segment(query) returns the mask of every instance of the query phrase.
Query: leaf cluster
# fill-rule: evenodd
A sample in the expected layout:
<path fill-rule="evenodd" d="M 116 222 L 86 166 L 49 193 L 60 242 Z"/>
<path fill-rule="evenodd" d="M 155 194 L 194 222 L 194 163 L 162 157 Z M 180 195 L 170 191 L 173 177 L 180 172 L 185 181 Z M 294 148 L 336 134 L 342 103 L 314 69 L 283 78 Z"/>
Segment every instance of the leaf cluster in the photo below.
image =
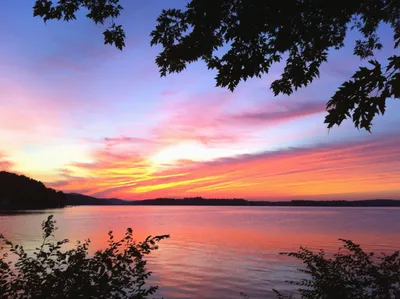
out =
<path fill-rule="evenodd" d="M 233 91 L 240 82 L 255 77 L 261 77 L 269 72 L 273 64 L 283 62 L 285 66 L 280 78 L 273 81 L 270 86 L 275 96 L 281 94 L 290 95 L 299 88 L 305 87 L 319 77 L 321 65 L 328 60 L 329 51 L 342 48 L 347 34 L 352 29 L 360 32 L 361 38 L 354 44 L 354 55 L 362 59 L 370 59 L 371 68 L 361 67 L 350 80 L 343 83 L 327 104 L 328 113 L 325 119 L 328 128 L 339 125 L 347 118 L 351 118 L 355 126 L 370 132 L 373 120 L 376 115 L 385 113 L 386 99 L 399 99 L 400 87 L 399 57 L 395 55 L 387 58 L 388 64 L 385 69 L 381 67 L 381 63 L 373 59 L 374 53 L 383 48 L 377 31 L 380 23 L 387 23 L 393 30 L 394 49 L 398 48 L 400 41 L 400 7 L 399 0 L 355 0 L 347 1 L 325 0 L 286 0 L 276 1 L 254 0 L 190 0 L 185 9 L 173 9 L 163 10 L 157 21 L 156 27 L 151 33 L 151 45 L 162 45 L 162 50 L 156 59 L 161 76 L 182 71 L 192 62 L 203 60 L 208 68 L 216 71 L 216 85 Z M 34 7 L 34 16 L 42 17 L 45 22 L 52 19 L 69 21 L 76 19 L 76 13 L 81 9 L 88 10 L 86 16 L 97 24 L 104 24 L 106 20 L 111 20 L 111 25 L 103 32 L 105 44 L 115 45 L 120 51 L 125 45 L 125 33 L 121 25 L 117 25 L 113 20 L 119 16 L 122 7 L 117 0 L 58 0 L 56 4 L 49 0 L 36 0 Z"/>
<path fill-rule="evenodd" d="M 133 237 L 132 229 L 128 228 L 123 238 L 116 241 L 112 231 L 109 232 L 108 248 L 90 254 L 89 249 L 90 240 L 78 242 L 74 248 L 67 250 L 61 250 L 70 241 L 66 239 L 59 241 L 54 241 L 55 221 L 52 216 L 42 223 L 43 243 L 32 254 L 28 254 L 22 246 L 13 243 L 0 234 L 0 298 L 19 299 L 38 299 L 47 298 L 52 299 L 71 298 L 109 298 L 120 299 L 124 298 L 143 299 L 155 293 L 158 287 L 145 285 L 152 272 L 147 270 L 145 257 L 158 248 L 158 242 L 170 236 L 166 235 L 147 237 L 143 242 L 136 242 Z"/>
<path fill-rule="evenodd" d="M 108 28 L 103 33 L 105 44 L 115 45 L 121 51 L 125 45 L 125 33 L 121 25 L 117 25 L 114 20 L 119 16 L 123 8 L 120 4 L 118 0 L 58 0 L 55 5 L 52 0 L 36 0 L 33 9 L 33 15 L 41 17 L 46 22 L 49 20 L 58 20 L 69 21 L 76 20 L 77 12 L 81 10 L 87 10 L 86 17 L 92 20 L 95 24 L 104 25 L 108 20 L 110 24 Z"/>
<path fill-rule="evenodd" d="M 296 90 L 309 84 L 320 75 L 319 70 L 322 64 L 327 61 L 329 50 L 342 48 L 347 34 L 351 28 L 361 33 L 362 38 L 356 41 L 353 53 L 361 59 L 371 58 L 375 51 L 383 48 L 376 30 L 381 23 L 389 24 L 393 30 L 394 47 L 397 48 L 400 42 L 400 6 L 398 0 L 354 0 L 350 1 L 318 0 L 269 1 L 259 0 L 217 0 L 211 1 L 191 0 L 185 9 L 172 9 L 164 10 L 157 20 L 158 24 L 152 32 L 152 45 L 161 45 L 163 49 L 156 59 L 161 75 L 183 71 L 188 64 L 202 59 L 210 69 L 216 70 L 216 85 L 233 91 L 241 81 L 267 74 L 274 63 L 285 61 L 285 66 L 280 78 L 272 82 L 271 88 L 275 95 L 282 94 L 290 95 Z M 377 60 L 371 60 L 372 69 L 362 68 L 356 72 L 350 81 L 344 83 L 327 104 L 328 113 L 325 122 L 329 128 L 340 123 L 346 118 L 352 116 L 355 126 L 370 131 L 372 120 L 375 115 L 384 113 L 386 98 L 399 98 L 400 82 L 398 56 L 391 56 L 386 70 L 382 71 Z"/>
<path fill-rule="evenodd" d="M 377 257 L 374 253 L 367 253 L 362 250 L 360 246 L 349 240 L 340 239 L 344 245 L 342 249 L 332 257 L 328 257 L 324 251 L 314 253 L 303 246 L 298 252 L 284 253 L 283 254 L 296 258 L 302 261 L 306 268 L 299 269 L 299 271 L 306 274 L 307 278 L 295 281 L 287 281 L 290 283 L 299 286 L 299 292 L 302 299 L 396 299 L 400 297 L 400 252 L 397 251 L 390 255 L 383 254 Z M 274 290 L 280 299 L 286 299 L 293 298 Z"/>

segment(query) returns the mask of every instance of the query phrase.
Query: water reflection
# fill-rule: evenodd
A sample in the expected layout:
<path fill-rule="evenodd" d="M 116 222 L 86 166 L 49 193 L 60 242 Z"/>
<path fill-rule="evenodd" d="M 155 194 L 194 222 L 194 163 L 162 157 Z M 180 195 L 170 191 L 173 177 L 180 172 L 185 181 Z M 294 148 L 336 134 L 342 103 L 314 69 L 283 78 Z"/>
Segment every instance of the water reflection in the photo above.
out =
<path fill-rule="evenodd" d="M 390 251 L 400 248 L 400 209 L 385 208 L 317 208 L 263 207 L 109 207 L 78 207 L 54 210 L 28 212 L 24 211 L 14 214 L 0 214 L 0 232 L 16 242 L 21 243 L 27 248 L 33 249 L 40 243 L 40 223 L 50 214 L 54 214 L 58 224 L 57 239 L 69 237 L 71 241 L 87 239 L 89 236 L 92 241 L 92 249 L 103 248 L 107 239 L 107 232 L 112 229 L 117 237 L 122 237 L 127 227 L 132 227 L 137 239 L 142 239 L 149 235 L 170 234 L 171 238 L 160 243 L 160 250 L 151 256 L 149 266 L 154 272 L 153 281 L 161 286 L 159 295 L 168 298 L 240 298 L 239 293 L 243 291 L 255 298 L 274 298 L 270 289 L 288 287 L 281 282 L 298 274 L 294 271 L 297 266 L 294 260 L 278 254 L 279 252 L 297 250 L 301 244 L 314 249 L 324 248 L 329 251 L 335 251 L 339 245 L 338 238 L 347 238 L 363 245 L 367 249 L 378 251 Z"/>

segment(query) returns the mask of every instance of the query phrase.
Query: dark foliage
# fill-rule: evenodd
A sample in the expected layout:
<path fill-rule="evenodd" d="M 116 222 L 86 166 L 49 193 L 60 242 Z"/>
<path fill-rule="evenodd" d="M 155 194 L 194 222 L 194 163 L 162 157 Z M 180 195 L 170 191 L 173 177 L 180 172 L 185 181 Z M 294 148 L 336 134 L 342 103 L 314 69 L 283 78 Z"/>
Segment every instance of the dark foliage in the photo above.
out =
<path fill-rule="evenodd" d="M 171 198 L 160 198 L 144 200 L 123 200 L 115 198 L 100 198 L 74 193 L 65 193 L 48 188 L 42 183 L 25 176 L 2 171 L 0 174 L 0 209 L 37 209 L 56 208 L 68 206 L 95 205 L 144 205 L 195 206 L 332 206 L 339 207 L 360 206 L 371 207 L 384 206 L 391 207 L 400 206 L 400 201 L 387 199 L 371 200 L 349 201 L 340 200 L 336 201 L 318 201 L 304 200 L 282 201 L 252 201 L 236 198 L 227 199 L 221 198 L 209 198 L 195 197 L 179 199 Z"/>
<path fill-rule="evenodd" d="M 195 197 L 179 199 L 173 198 L 161 198 L 142 200 L 122 200 L 114 198 L 107 199 L 94 197 L 78 194 L 65 194 L 67 199 L 66 200 L 67 205 L 72 205 L 76 206 L 83 205 L 155 205 L 178 206 L 259 206 L 313 206 L 336 207 L 400 207 L 400 200 L 381 199 L 373 200 L 369 200 L 347 201 L 343 200 L 325 201 L 302 200 L 282 201 L 253 201 L 242 199 L 238 199 L 234 198 L 230 199 L 210 198 Z"/>
<path fill-rule="evenodd" d="M 347 118 L 351 118 L 355 126 L 370 131 L 373 119 L 376 115 L 385 113 L 387 99 L 400 99 L 400 57 L 395 55 L 388 57 L 387 66 L 373 59 L 374 52 L 383 48 L 376 30 L 381 23 L 388 23 L 393 29 L 394 48 L 398 48 L 400 41 L 400 0 L 354 0 L 350 1 L 320 0 L 267 1 L 263 0 L 191 0 L 184 10 L 178 9 L 163 10 L 156 27 L 151 33 L 152 45 L 159 44 L 164 48 L 156 60 L 162 76 L 184 70 L 188 64 L 202 59 L 210 69 L 217 70 L 216 85 L 234 90 L 239 82 L 268 73 L 273 64 L 285 61 L 285 67 L 281 77 L 270 85 L 275 95 L 282 94 L 290 95 L 299 88 L 306 86 L 319 76 L 320 65 L 328 60 L 328 51 L 343 48 L 345 38 L 350 29 L 358 30 L 363 37 L 354 44 L 354 54 L 361 59 L 369 59 L 369 67 L 362 67 L 347 81 L 343 83 L 327 104 L 328 115 L 324 118 L 328 128 L 339 125 Z M 69 21 L 76 18 L 76 13 L 80 8 L 90 11 L 86 16 L 98 24 L 103 24 L 108 19 L 112 24 L 104 33 L 105 44 L 114 44 L 119 50 L 125 46 L 125 34 L 122 26 L 114 24 L 114 18 L 118 17 L 122 8 L 118 0 L 59 0 L 55 6 L 50 0 L 36 0 L 34 15 L 42 17 L 45 21 L 53 19 Z"/>
<path fill-rule="evenodd" d="M 120 51 L 125 45 L 125 33 L 121 25 L 117 25 L 113 20 L 118 17 L 123 7 L 119 4 L 119 0 L 58 0 L 56 5 L 53 5 L 53 1 L 49 0 L 36 0 L 33 9 L 34 16 L 39 16 L 46 22 L 49 20 L 62 20 L 67 21 L 76 20 L 76 15 L 79 10 L 87 10 L 86 17 L 92 20 L 96 24 L 103 25 L 108 22 L 109 26 L 103 33 L 105 44 L 115 45 Z"/>
<path fill-rule="evenodd" d="M 394 207 L 400 207 L 400 200 L 380 199 L 374 200 L 365 200 L 347 201 L 343 200 L 329 201 L 324 201 L 302 200 L 294 200 L 290 202 L 290 206 L 316 206 L 339 207 Z"/>
<path fill-rule="evenodd" d="M 124 205 L 129 204 L 129 201 L 113 198 L 98 198 L 81 194 L 73 193 L 67 193 L 65 194 L 66 198 L 66 205 L 70 206 L 91 205 Z"/>
<path fill-rule="evenodd" d="M 400 42 L 400 4 L 398 0 L 371 0 L 335 1 L 331 0 L 319 1 L 315 0 L 305 1 L 221 0 L 210 1 L 192 0 L 185 10 L 172 9 L 163 11 L 158 20 L 158 25 L 152 33 L 152 44 L 162 44 L 163 50 L 156 60 L 162 75 L 184 70 L 187 64 L 199 60 L 205 61 L 208 67 L 217 71 L 216 82 L 217 86 L 226 87 L 233 91 L 241 80 L 261 76 L 269 71 L 273 64 L 286 59 L 286 65 L 280 79 L 275 80 L 271 85 L 274 94 L 292 94 L 294 90 L 306 86 L 319 76 L 319 69 L 322 63 L 327 61 L 329 49 L 341 49 L 344 45 L 344 40 L 350 28 L 357 30 L 362 34 L 362 39 L 356 41 L 353 54 L 362 59 L 370 59 L 370 68 L 362 67 L 353 75 L 352 79 L 342 84 L 327 105 L 328 114 L 325 120 L 329 128 L 341 124 L 344 119 L 351 116 L 356 127 L 370 131 L 372 120 L 376 114 L 384 114 L 387 98 L 400 98 L 400 57 L 395 55 L 388 58 L 389 62 L 387 66 L 383 66 L 373 58 L 374 52 L 383 48 L 376 31 L 381 22 L 389 24 L 394 30 L 394 47 L 397 48 Z M 227 51 L 219 56 L 223 47 L 227 47 Z"/>
<path fill-rule="evenodd" d="M 127 201 L 119 204 L 134 205 L 187 205 L 210 206 L 305 206 L 343 207 L 400 207 L 400 200 L 381 199 L 375 200 L 369 200 L 347 201 L 343 200 L 329 201 L 296 200 L 288 201 L 251 201 L 243 199 L 210 199 L 199 197 L 193 198 L 176 199 L 172 198 L 162 198 L 143 200 Z"/>
<path fill-rule="evenodd" d="M 191 206 L 189 205 L 198 206 L 246 206 L 248 203 L 248 201 L 241 199 L 217 199 L 219 198 L 212 199 L 208 199 L 200 197 L 192 197 L 190 198 L 177 199 L 171 198 L 160 198 L 145 200 L 135 201 L 131 203 L 134 205 L 176 205 L 181 206 L 179 205 Z"/>
<path fill-rule="evenodd" d="M 63 207 L 65 204 L 65 196 L 62 192 L 46 187 L 43 183 L 27 177 L 23 175 L 19 175 L 0 170 L 0 209 L 34 209 L 57 208 Z"/>
<path fill-rule="evenodd" d="M 359 245 L 355 244 L 351 241 L 341 239 L 344 245 L 342 249 L 332 257 L 327 257 L 327 254 L 323 251 L 315 253 L 303 247 L 297 252 L 293 253 L 283 253 L 283 254 L 300 259 L 306 267 L 298 270 L 309 277 L 296 281 L 289 281 L 289 283 L 299 286 L 299 293 L 302 299 L 396 299 L 400 298 L 400 261 L 399 250 L 390 255 L 383 254 L 375 257 L 374 253 L 367 253 L 363 251 Z M 284 295 L 274 289 L 280 299 L 288 299 L 293 297 Z"/>
<path fill-rule="evenodd" d="M 146 262 L 145 257 L 158 248 L 157 242 L 170 236 L 167 235 L 148 237 L 142 242 L 136 242 L 133 238 L 132 229 L 128 228 L 124 237 L 116 242 L 110 230 L 107 249 L 97 251 L 90 257 L 89 252 L 89 240 L 82 243 L 78 242 L 75 248 L 67 250 L 60 250 L 70 241 L 66 240 L 54 241 L 55 222 L 51 215 L 42 225 L 43 237 L 43 243 L 32 255 L 28 255 L 22 246 L 15 245 L 0 235 L 0 298 L 19 299 L 41 299 L 45 298 L 60 299 L 91 298 L 96 299 L 101 298 L 120 299 L 124 298 L 141 299 L 147 298 L 156 292 L 158 286 L 147 286 L 146 281 L 151 274 L 146 268 Z M 14 255 L 18 258 L 14 264 L 8 254 Z"/>

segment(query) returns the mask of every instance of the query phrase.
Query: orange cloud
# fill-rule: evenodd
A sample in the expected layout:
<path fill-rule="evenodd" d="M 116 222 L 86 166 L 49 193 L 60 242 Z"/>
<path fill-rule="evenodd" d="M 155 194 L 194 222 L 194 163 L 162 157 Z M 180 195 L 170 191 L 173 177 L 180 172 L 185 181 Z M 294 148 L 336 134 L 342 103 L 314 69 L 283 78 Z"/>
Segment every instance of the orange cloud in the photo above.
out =
<path fill-rule="evenodd" d="M 241 197 L 251 199 L 264 199 L 275 200 L 299 198 L 323 198 L 350 199 L 380 197 L 400 198 L 400 138 L 396 136 L 385 136 L 380 138 L 370 138 L 362 142 L 350 142 L 333 145 L 318 145 L 307 148 L 294 148 L 278 151 L 220 159 L 209 162 L 199 162 L 181 161 L 177 164 L 166 168 L 155 167 L 149 161 L 138 156 L 117 154 L 107 151 L 97 152 L 95 163 L 70 165 L 77 172 L 86 173 L 80 177 L 75 177 L 73 173 L 63 181 L 51 184 L 65 191 L 76 191 L 104 197 L 118 197 L 128 199 L 137 199 L 172 196 L 176 197 L 193 196 L 216 197 Z"/>

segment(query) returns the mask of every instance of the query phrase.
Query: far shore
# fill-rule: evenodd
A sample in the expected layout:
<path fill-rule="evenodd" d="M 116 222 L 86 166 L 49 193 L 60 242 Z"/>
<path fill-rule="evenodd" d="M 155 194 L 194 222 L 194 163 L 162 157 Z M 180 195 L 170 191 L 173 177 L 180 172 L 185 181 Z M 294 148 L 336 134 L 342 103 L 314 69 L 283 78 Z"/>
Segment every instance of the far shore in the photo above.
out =
<path fill-rule="evenodd" d="M 231 199 L 211 198 L 213 199 L 198 197 L 180 199 L 174 198 L 161 198 L 142 200 L 124 200 L 113 198 L 99 198 L 78 194 L 71 193 L 73 194 L 66 194 L 68 206 L 95 205 L 124 205 L 147 206 L 151 205 L 156 206 L 271 206 L 294 207 L 400 207 L 400 200 L 386 199 L 360 200 L 353 201 L 341 200 L 318 201 L 314 200 L 303 200 L 281 201 L 254 201 L 242 199 Z"/>

